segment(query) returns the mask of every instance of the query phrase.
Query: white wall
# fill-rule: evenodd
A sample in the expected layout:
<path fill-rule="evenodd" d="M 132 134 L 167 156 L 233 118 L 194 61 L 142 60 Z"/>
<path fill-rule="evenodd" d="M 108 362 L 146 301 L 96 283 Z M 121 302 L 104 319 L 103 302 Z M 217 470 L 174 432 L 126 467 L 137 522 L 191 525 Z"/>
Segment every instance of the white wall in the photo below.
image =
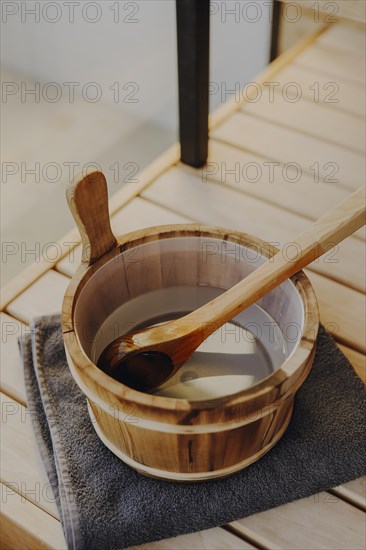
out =
<path fill-rule="evenodd" d="M 79 82 L 78 91 L 87 83 L 97 82 L 102 92 L 102 101 L 113 102 L 115 97 L 109 87 L 119 81 L 121 92 L 119 107 L 146 120 L 151 120 L 164 127 L 177 130 L 177 78 L 175 0 L 104 1 L 54 2 L 43 0 L 43 2 L 2 2 L 3 21 L 2 58 L 4 65 L 38 79 L 58 82 L 64 95 L 69 95 L 69 88 L 62 83 L 69 82 Z M 210 81 L 216 82 L 221 90 L 234 89 L 236 81 L 242 84 L 254 77 L 265 65 L 268 59 L 270 24 L 270 1 L 242 1 L 211 1 L 211 72 Z M 138 103 L 123 103 L 122 99 L 138 87 L 138 91 L 132 99 L 138 99 Z M 221 93 L 216 93 L 211 100 L 211 110 L 221 102 Z M 135 82 L 126 91 L 122 88 L 127 82 Z M 94 93 L 95 89 L 88 87 L 87 92 Z M 72 4 L 74 12 L 73 21 L 71 15 Z M 37 15 L 30 13 L 36 9 Z M 89 21 L 99 19 L 94 23 Z"/>

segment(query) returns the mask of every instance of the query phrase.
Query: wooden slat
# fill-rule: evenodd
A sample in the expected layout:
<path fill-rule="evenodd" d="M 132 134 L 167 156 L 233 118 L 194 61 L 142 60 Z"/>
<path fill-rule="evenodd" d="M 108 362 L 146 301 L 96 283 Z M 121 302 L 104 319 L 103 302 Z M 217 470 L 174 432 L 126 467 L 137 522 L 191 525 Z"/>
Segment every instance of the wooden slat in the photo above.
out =
<path fill-rule="evenodd" d="M 1 310 L 4 310 L 9 303 L 13 300 L 22 292 L 49 270 L 60 260 L 70 252 L 70 243 L 74 243 L 75 247 L 80 241 L 79 233 L 76 228 L 62 238 L 58 243 L 60 252 L 54 262 L 51 262 L 47 259 L 43 259 L 30 265 L 23 271 L 2 288 L 1 297 Z M 137 183 L 128 183 L 110 199 L 109 206 L 111 214 L 117 212 L 123 205 L 128 203 L 132 199 L 147 186 L 160 174 L 179 160 L 179 144 L 174 144 L 146 168 L 139 173 Z M 65 200 L 65 209 L 66 207 L 66 198 Z"/>
<path fill-rule="evenodd" d="M 337 78 L 350 81 L 361 86 L 365 85 L 365 72 L 364 59 L 353 55 L 351 53 L 338 50 L 337 52 L 330 48 L 322 47 L 321 45 L 315 44 L 300 54 L 296 59 L 296 63 L 308 67 L 315 69 L 324 75 L 328 75 L 332 78 Z"/>
<path fill-rule="evenodd" d="M 314 94 L 319 88 L 319 97 L 326 107 L 333 110 L 337 109 L 358 116 L 365 117 L 366 111 L 364 89 L 358 85 L 348 81 L 330 77 L 309 67 L 298 65 L 296 61 L 283 69 L 272 81 L 279 84 L 280 90 L 289 83 L 293 82 L 297 83 L 300 87 L 303 97 L 313 101 L 315 96 Z M 338 103 L 329 103 L 333 98 Z M 288 87 L 287 92 L 290 94 L 292 88 Z M 314 90 L 314 84 L 316 87 L 315 92 Z M 269 88 L 270 84 L 266 86 Z"/>
<path fill-rule="evenodd" d="M 208 530 L 159 541 L 131 547 L 127 550 L 188 550 L 215 550 L 230 549 L 234 550 L 247 549 L 249 550 L 255 548 L 254 546 L 225 530 L 221 528 L 214 528 L 209 530 Z"/>
<path fill-rule="evenodd" d="M 339 146 L 322 141 L 295 131 L 249 115 L 244 112 L 235 114 L 211 133 L 213 137 L 240 148 L 260 155 L 282 163 L 296 163 L 313 178 L 317 175 L 336 186 L 340 184 L 351 190 L 355 190 L 364 184 L 365 168 L 365 160 L 362 155 L 345 149 Z M 319 169 L 315 168 L 315 163 L 319 163 Z M 334 184 L 330 180 L 335 180 Z"/>
<path fill-rule="evenodd" d="M 7 305 L 32 284 L 40 278 L 43 274 L 47 272 L 53 267 L 54 263 L 44 258 L 32 263 L 7 283 L 1 290 L 1 311 L 5 310 Z M 57 244 L 57 249 L 59 252 L 55 261 L 55 262 L 69 253 L 72 248 L 77 245 L 80 241 L 78 230 L 74 229 L 67 233 Z"/>
<path fill-rule="evenodd" d="M 317 183 L 307 174 L 303 172 L 299 181 L 289 181 L 297 179 L 297 169 L 285 169 L 281 163 L 270 168 L 271 160 L 239 149 L 211 138 L 209 146 L 208 166 L 196 171 L 199 177 L 209 179 L 229 186 L 266 202 L 272 203 L 291 212 L 313 220 L 317 219 L 331 208 L 346 198 L 349 194 L 348 190 L 330 183 L 321 182 Z M 365 226 L 354 235 L 365 240 L 366 232 Z M 182 165 L 183 168 L 192 169 Z"/>
<path fill-rule="evenodd" d="M 337 109 L 329 109 L 322 101 L 301 99 L 302 88 L 292 86 L 288 95 L 284 90 L 279 91 L 276 87 L 271 93 L 269 87 L 263 88 L 262 96 L 257 102 L 249 103 L 243 107 L 244 112 L 292 129 L 298 132 L 313 136 L 357 152 L 363 154 L 366 146 L 365 139 L 365 119 L 355 117 Z M 294 94 L 298 101 L 289 101 L 289 97 L 293 100 Z M 297 82 L 292 78 L 291 82 Z"/>
<path fill-rule="evenodd" d="M 339 343 L 339 347 L 344 354 L 350 362 L 358 375 L 366 385 L 366 356 L 362 353 L 358 352 L 353 349 Z"/>
<path fill-rule="evenodd" d="M 1 527 L 0 534 L 1 548 L 4 550 L 43 550 L 47 549 L 62 550 L 66 549 L 66 545 L 61 526 L 59 521 L 48 514 L 1 483 Z"/>
<path fill-rule="evenodd" d="M 67 277 L 53 270 L 49 270 L 31 286 L 21 294 L 12 302 L 7 306 L 7 312 L 11 315 L 27 323 L 31 322 L 32 318 L 36 316 L 52 314 L 61 312 L 63 296 L 70 281 Z"/>
<path fill-rule="evenodd" d="M 353 55 L 358 56 L 365 57 L 366 37 L 365 29 L 354 25 L 341 24 L 332 25 L 322 36 L 320 36 L 317 42 L 320 45 L 337 50 L 340 49 Z M 366 11 L 366 2 L 358 2 L 359 6 L 363 4 L 364 12 Z M 350 1 L 348 0 L 346 4 L 350 4 Z"/>
<path fill-rule="evenodd" d="M 157 225 L 177 223 L 185 223 L 191 221 L 187 218 L 179 215 L 151 203 L 141 198 L 135 198 L 124 207 L 111 217 L 111 221 L 112 229 L 116 236 L 145 227 Z M 81 247 L 79 246 L 56 265 L 57 270 L 71 277 L 81 261 Z"/>
<path fill-rule="evenodd" d="M 1 393 L 2 428 L 1 447 L 1 479 L 8 486 L 13 487 L 14 491 L 22 495 L 29 501 L 41 508 L 54 517 L 58 518 L 58 512 L 51 488 L 36 445 L 31 423 L 31 415 L 34 413 L 5 395 Z"/>
<path fill-rule="evenodd" d="M 79 245 L 71 251 L 69 255 L 62 259 L 55 267 L 57 271 L 67 276 L 72 277 L 79 265 L 80 265 L 82 252 L 81 245 Z"/>
<path fill-rule="evenodd" d="M 243 532 L 246 536 L 250 535 L 267 549 L 312 550 L 330 549 L 347 550 L 353 549 L 357 550 L 365 547 L 364 513 L 357 508 L 329 493 L 321 493 L 316 495 L 263 512 L 235 522 L 231 524 L 237 533 Z"/>
<path fill-rule="evenodd" d="M 365 295 L 329 279 L 310 270 L 305 271 L 310 280 L 316 293 L 318 301 L 321 321 L 332 334 L 337 341 L 362 353 L 366 352 L 365 320 L 366 302 Z"/>
<path fill-rule="evenodd" d="M 343 499 L 344 499 L 357 506 L 361 509 L 366 511 L 366 477 L 363 477 L 344 484 L 336 488 L 333 492 L 338 496 Z"/>
<path fill-rule="evenodd" d="M 294 237 L 306 228 L 310 222 L 305 219 L 269 204 L 264 203 L 254 198 L 212 182 L 205 182 L 195 173 L 186 171 L 181 168 L 172 168 L 155 181 L 142 195 L 179 213 L 193 218 L 203 223 L 217 225 L 247 232 L 271 242 L 276 241 L 282 245 L 292 241 Z M 328 263 L 331 259 L 329 255 L 310 265 L 313 270 L 345 283 L 362 291 L 365 289 L 365 263 L 363 259 L 365 252 L 363 243 L 358 239 L 351 237 L 339 245 L 335 258 L 336 262 Z"/>
<path fill-rule="evenodd" d="M 26 329 L 26 325 L 4 313 L 1 313 L 1 390 L 20 403 L 25 404 L 26 400 L 22 366 L 18 346 L 18 337 L 25 333 Z"/>

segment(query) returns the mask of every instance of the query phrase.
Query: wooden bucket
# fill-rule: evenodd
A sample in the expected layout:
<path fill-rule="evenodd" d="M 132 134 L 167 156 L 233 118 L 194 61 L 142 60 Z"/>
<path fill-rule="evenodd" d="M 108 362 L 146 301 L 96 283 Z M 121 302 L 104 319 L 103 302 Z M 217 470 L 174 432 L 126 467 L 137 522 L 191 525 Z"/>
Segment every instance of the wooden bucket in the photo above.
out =
<path fill-rule="evenodd" d="M 100 330 L 122 304 L 145 303 L 151 318 L 155 312 L 148 298 L 154 293 L 178 288 L 212 288 L 224 290 L 235 284 L 277 251 L 274 247 L 248 234 L 198 224 L 159 226 L 136 231 L 115 239 L 110 229 L 105 178 L 100 172 L 94 172 L 70 187 L 68 194 L 69 204 L 82 236 L 83 259 L 65 294 L 62 313 L 62 327 L 69 366 L 77 383 L 86 396 L 91 420 L 100 438 L 110 450 L 126 463 L 143 474 L 174 481 L 199 481 L 227 476 L 247 466 L 265 454 L 282 436 L 290 420 L 296 392 L 305 379 L 312 365 L 319 322 L 317 303 L 311 284 L 302 271 L 259 300 L 259 305 L 279 326 L 286 344 L 286 359 L 253 385 L 227 395 L 205 399 L 175 398 L 138 392 L 109 377 L 96 366 L 96 341 L 100 350 L 120 335 L 132 329 L 123 322 L 118 328 L 114 325 L 104 332 Z M 169 304 L 160 299 L 158 313 L 169 313 Z M 194 303 L 192 308 L 202 304 Z"/>

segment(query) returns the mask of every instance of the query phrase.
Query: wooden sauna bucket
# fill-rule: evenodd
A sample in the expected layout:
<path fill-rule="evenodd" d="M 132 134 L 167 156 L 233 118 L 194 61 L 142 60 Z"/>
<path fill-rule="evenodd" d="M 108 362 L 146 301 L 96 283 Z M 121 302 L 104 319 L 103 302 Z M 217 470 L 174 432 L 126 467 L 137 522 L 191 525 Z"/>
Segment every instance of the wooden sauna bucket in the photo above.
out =
<path fill-rule="evenodd" d="M 290 420 L 296 391 L 304 381 L 312 365 L 319 322 L 317 303 L 311 284 L 303 272 L 298 273 L 257 302 L 281 327 L 286 327 L 287 357 L 279 367 L 252 386 L 228 395 L 202 400 L 179 399 L 143 393 L 130 388 L 113 379 L 100 370 L 93 361 L 93 347 L 102 325 L 123 304 L 132 304 L 142 296 L 147 305 L 147 294 L 166 287 L 195 287 L 203 285 L 225 290 L 236 283 L 277 251 L 274 247 L 255 237 L 239 232 L 198 224 L 159 226 L 135 231 L 115 239 L 110 229 L 107 205 L 107 194 L 104 177 L 101 173 L 93 173 L 69 190 L 69 203 L 82 235 L 83 243 L 83 259 L 65 294 L 62 313 L 62 327 L 69 366 L 77 383 L 86 396 L 91 420 L 100 438 L 111 451 L 126 463 L 144 475 L 176 481 L 199 481 L 227 476 L 247 466 L 265 454 L 282 436 Z M 132 328 L 121 327 L 102 334 L 103 347 Z M 294 326 L 300 332 L 296 338 L 293 333 Z M 257 262 L 247 260 L 256 257 Z"/>

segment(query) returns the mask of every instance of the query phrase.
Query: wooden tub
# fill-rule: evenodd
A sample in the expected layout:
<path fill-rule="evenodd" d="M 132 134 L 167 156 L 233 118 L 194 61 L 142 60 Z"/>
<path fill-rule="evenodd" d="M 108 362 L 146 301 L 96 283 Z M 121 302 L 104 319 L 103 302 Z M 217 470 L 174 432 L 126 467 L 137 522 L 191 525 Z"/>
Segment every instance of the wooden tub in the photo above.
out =
<path fill-rule="evenodd" d="M 103 174 L 93 173 L 72 186 L 68 192 L 69 202 L 83 238 L 83 259 L 66 292 L 63 305 L 62 324 L 66 351 L 71 372 L 87 398 L 90 417 L 101 440 L 122 460 L 140 472 L 150 476 L 179 481 L 196 481 L 222 477 L 240 470 L 264 455 L 282 436 L 290 420 L 296 392 L 305 379 L 312 365 L 319 322 L 317 304 L 313 289 L 304 273 L 300 272 L 261 299 L 258 304 L 281 328 L 286 344 L 286 359 L 254 385 L 231 394 L 204 400 L 181 399 L 139 392 L 111 378 L 98 368 L 95 341 L 101 338 L 103 347 L 129 329 L 123 324 L 115 330 L 101 332 L 101 328 L 118 307 L 162 288 L 206 286 L 224 290 L 235 284 L 277 251 L 274 247 L 253 236 L 220 228 L 192 224 L 154 227 L 137 231 L 115 239 L 110 229 L 107 211 L 107 194 Z"/>

